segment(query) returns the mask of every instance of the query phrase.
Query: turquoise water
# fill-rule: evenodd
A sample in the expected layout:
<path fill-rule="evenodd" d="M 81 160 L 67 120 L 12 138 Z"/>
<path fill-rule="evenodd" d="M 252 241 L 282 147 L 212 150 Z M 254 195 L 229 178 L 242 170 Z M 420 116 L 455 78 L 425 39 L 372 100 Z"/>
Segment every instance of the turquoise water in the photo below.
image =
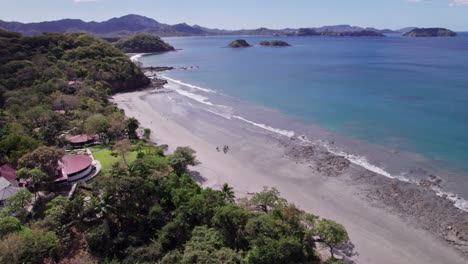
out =
<path fill-rule="evenodd" d="M 380 38 L 288 37 L 284 39 L 293 46 L 286 48 L 255 47 L 244 49 L 223 48 L 235 37 L 199 37 L 167 38 L 166 40 L 181 51 L 141 57 L 141 61 L 146 65 L 163 66 L 198 66 L 193 70 L 164 72 L 168 77 L 223 93 L 252 103 L 271 107 L 306 123 L 313 123 L 335 132 L 395 149 L 417 153 L 458 169 L 468 171 L 468 34 L 453 38 L 406 38 L 395 36 Z M 251 45 L 263 40 L 279 39 L 278 37 L 244 37 Z"/>

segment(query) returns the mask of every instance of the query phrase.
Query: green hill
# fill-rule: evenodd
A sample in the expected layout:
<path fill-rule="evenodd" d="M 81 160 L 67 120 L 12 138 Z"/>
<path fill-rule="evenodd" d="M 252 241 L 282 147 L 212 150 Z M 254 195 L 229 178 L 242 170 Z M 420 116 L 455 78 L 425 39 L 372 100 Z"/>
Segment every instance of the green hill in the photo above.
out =
<path fill-rule="evenodd" d="M 139 33 L 123 39 L 122 39 L 115 44 L 116 47 L 122 51 L 128 53 L 149 53 L 162 52 L 173 51 L 174 47 L 160 39 L 158 36 L 141 33 Z"/>

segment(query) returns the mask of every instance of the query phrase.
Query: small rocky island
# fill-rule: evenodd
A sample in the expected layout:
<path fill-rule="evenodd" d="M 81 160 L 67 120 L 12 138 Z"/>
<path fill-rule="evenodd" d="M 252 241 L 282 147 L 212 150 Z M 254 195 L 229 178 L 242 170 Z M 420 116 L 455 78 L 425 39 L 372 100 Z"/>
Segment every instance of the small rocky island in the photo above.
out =
<path fill-rule="evenodd" d="M 242 39 L 237 39 L 239 40 L 236 40 L 232 42 L 228 45 L 228 47 L 233 48 L 242 48 L 251 47 L 251 46 L 246 40 Z"/>
<path fill-rule="evenodd" d="M 258 44 L 261 46 L 278 47 L 286 47 L 291 46 L 290 44 L 285 41 L 279 40 L 275 40 L 271 41 L 262 41 Z"/>
<path fill-rule="evenodd" d="M 408 37 L 454 37 L 458 34 L 450 30 L 443 28 L 416 28 L 404 34 L 403 35 L 403 36 Z"/>
<path fill-rule="evenodd" d="M 174 47 L 160 39 L 158 36 L 142 33 L 138 33 L 136 34 L 120 40 L 115 44 L 116 47 L 126 53 L 151 53 L 172 51 L 175 50 Z"/>

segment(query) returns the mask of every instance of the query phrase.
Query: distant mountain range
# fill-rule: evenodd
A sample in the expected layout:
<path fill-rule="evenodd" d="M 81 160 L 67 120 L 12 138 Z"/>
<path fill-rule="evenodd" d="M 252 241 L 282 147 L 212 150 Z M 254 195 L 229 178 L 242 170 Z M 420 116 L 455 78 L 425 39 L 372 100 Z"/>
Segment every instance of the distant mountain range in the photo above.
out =
<path fill-rule="evenodd" d="M 185 23 L 170 25 L 162 23 L 150 18 L 138 15 L 128 15 L 117 18 L 113 18 L 109 20 L 101 22 L 86 22 L 79 19 L 63 19 L 61 20 L 33 23 L 8 22 L 0 20 L 0 27 L 11 31 L 15 31 L 27 35 L 36 35 L 45 32 L 86 32 L 105 37 L 121 37 L 130 35 L 137 32 L 141 32 L 163 36 L 190 36 L 213 35 L 295 35 L 302 31 L 316 32 L 319 35 L 327 35 L 327 32 L 335 32 L 339 33 L 348 32 L 367 32 L 390 33 L 405 33 L 410 31 L 415 28 L 406 28 L 399 30 L 365 28 L 346 25 L 327 26 L 315 28 L 299 29 L 270 29 L 266 28 L 235 30 L 212 29 L 196 25 L 192 26 Z"/>

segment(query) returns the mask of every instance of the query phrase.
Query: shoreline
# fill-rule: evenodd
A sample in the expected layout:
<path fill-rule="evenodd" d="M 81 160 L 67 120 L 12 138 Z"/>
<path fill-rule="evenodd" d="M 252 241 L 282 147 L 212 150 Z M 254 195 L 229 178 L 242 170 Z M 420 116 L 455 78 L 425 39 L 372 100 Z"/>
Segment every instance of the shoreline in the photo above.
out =
<path fill-rule="evenodd" d="M 229 120 L 196 108 L 188 108 L 184 106 L 184 98 L 170 89 L 162 89 L 114 95 L 113 101 L 129 115 L 138 118 L 144 127 L 154 130 L 153 140 L 159 143 L 168 144 L 173 148 L 186 145 L 191 146 L 197 151 L 197 155 L 202 164 L 194 168 L 194 174 L 203 186 L 218 188 L 226 181 L 243 195 L 259 190 L 264 185 L 278 187 L 283 196 L 303 209 L 340 222 L 346 226 L 356 247 L 357 255 L 348 257 L 360 263 L 427 263 L 436 260 L 441 263 L 462 263 L 466 260 L 442 240 L 453 239 L 452 245 L 467 254 L 463 240 L 457 241 L 457 234 L 465 234 L 468 230 L 463 230 L 464 212 L 454 217 L 447 215 L 459 210 L 450 205 L 453 209 L 447 208 L 447 200 L 429 194 L 420 187 L 415 187 L 410 184 L 389 179 L 345 162 L 336 155 L 328 154 L 324 149 L 301 145 L 298 141 L 277 135 L 273 135 L 241 120 Z M 227 155 L 216 152 L 215 147 L 228 143 L 232 152 Z M 437 234 L 438 238 L 429 233 Z M 308 159 L 312 153 L 313 159 Z"/>
<path fill-rule="evenodd" d="M 217 112 L 222 108 L 230 108 L 226 105 L 217 103 L 218 98 L 226 96 L 210 89 L 180 81 L 158 73 L 158 77 L 152 80 L 164 80 L 179 94 L 190 98 L 211 108 L 210 112 L 229 119 L 235 118 L 257 127 L 291 138 L 302 141 L 312 146 L 319 145 L 332 154 L 343 157 L 352 163 L 382 176 L 423 187 L 432 191 L 438 196 L 449 201 L 458 209 L 468 212 L 468 201 L 462 197 L 467 195 L 466 191 L 461 193 L 453 189 L 454 185 L 451 181 L 454 175 L 451 171 L 441 170 L 431 164 L 432 160 L 427 159 L 419 154 L 408 152 L 398 151 L 398 155 L 385 147 L 373 144 L 347 136 L 340 135 L 326 130 L 316 125 L 308 125 L 299 127 L 295 124 L 278 125 L 275 119 L 265 120 L 264 116 L 269 115 L 270 110 L 274 110 L 273 114 L 283 119 L 280 123 L 290 118 L 271 108 L 266 110 L 248 106 L 247 111 L 243 111 L 245 115 L 232 113 L 240 110 L 236 102 L 229 113 Z M 160 71 L 173 70 L 173 67 L 157 67 L 158 69 L 148 71 L 154 76 Z M 260 114 L 251 118 L 251 112 L 260 112 Z M 314 141 L 309 140 L 306 134 L 310 132 Z M 458 186 L 463 190 L 463 186 L 468 186 L 465 182 Z M 180 70 L 186 70 L 192 68 L 180 68 Z M 190 89 L 178 89 L 183 86 Z M 263 120 L 257 123 L 251 120 Z M 178 84 L 178 88 L 170 84 Z M 450 173 L 451 177 L 443 177 Z M 366 157 L 372 157 L 371 161 Z M 275 126 L 266 125 L 271 123 Z M 212 97 L 216 97 L 214 102 Z"/>

